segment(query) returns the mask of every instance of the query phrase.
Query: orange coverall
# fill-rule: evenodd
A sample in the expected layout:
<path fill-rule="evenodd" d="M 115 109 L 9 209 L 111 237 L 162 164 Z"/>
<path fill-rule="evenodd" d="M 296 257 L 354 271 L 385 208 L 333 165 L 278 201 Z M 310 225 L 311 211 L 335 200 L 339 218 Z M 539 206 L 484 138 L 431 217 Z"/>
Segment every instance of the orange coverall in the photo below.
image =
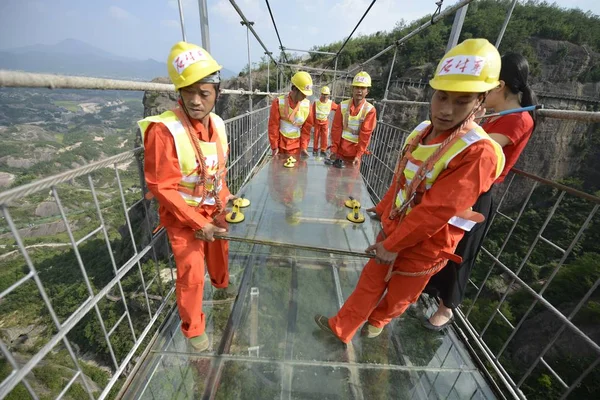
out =
<path fill-rule="evenodd" d="M 342 138 L 343 122 L 343 117 L 341 111 L 341 106 L 339 106 L 334 116 L 331 132 L 332 145 L 331 146 L 331 153 L 345 159 L 361 158 L 365 152 L 369 144 L 371 136 L 376 124 L 376 111 L 374 107 L 365 117 L 359 133 L 359 143 L 356 144 Z M 360 110 L 362 105 L 366 100 L 363 100 L 359 106 L 355 106 L 352 100 L 349 105 L 350 115 L 355 117 Z"/>
<path fill-rule="evenodd" d="M 268 130 L 270 145 L 272 151 L 278 148 L 281 153 L 296 153 L 300 150 L 307 150 L 310 139 L 310 134 L 313 123 L 313 116 L 312 107 L 309 107 L 309 114 L 301 129 L 301 137 L 298 139 L 289 139 L 280 134 L 280 122 L 279 99 L 275 98 L 272 103 L 270 111 Z M 294 109 L 297 103 L 292 100 L 289 93 L 287 99 L 290 109 Z"/>
<path fill-rule="evenodd" d="M 423 196 L 420 203 L 398 224 L 398 219 L 390 220 L 389 215 L 396 195 L 392 185 L 376 208 L 377 213 L 381 216 L 385 238 L 383 242 L 384 249 L 398 254 L 393 266 L 393 271 L 416 272 L 424 271 L 449 258 L 457 258 L 452 254 L 464 233 L 461 229 L 448 224 L 449 219 L 456 214 L 473 206 L 480 195 L 489 190 L 495 179 L 497 159 L 493 146 L 486 140 L 481 140 L 465 149 L 448 164 L 448 168 L 441 173 L 432 186 Z M 373 259 L 365 265 L 355 289 L 336 316 L 329 319 L 330 328 L 345 344 L 350 341 L 359 327 L 366 321 L 375 327 L 382 328 L 394 318 L 400 316 L 410 304 L 416 301 L 432 275 L 416 276 L 405 276 L 394 274 L 388 282 L 384 282 L 389 266 L 379 264 Z M 446 133 L 427 144 L 441 143 L 450 133 Z"/>
<path fill-rule="evenodd" d="M 144 171 L 148 188 L 159 202 L 159 214 L 161 223 L 166 229 L 175 259 L 177 273 L 176 288 L 176 298 L 181 321 L 182 333 L 188 338 L 202 335 L 205 330 L 205 316 L 202 310 L 202 305 L 205 271 L 205 258 L 212 285 L 217 288 L 226 288 L 229 283 L 228 258 L 228 242 L 220 240 L 206 242 L 195 238 L 195 231 L 200 229 L 208 223 L 212 223 L 217 213 L 216 205 L 204 205 L 196 207 L 188 205 L 177 190 L 182 178 L 173 137 L 166 126 L 161 123 L 154 123 L 149 126 L 145 139 Z M 208 132 L 200 121 L 190 119 L 193 127 L 200 140 L 206 142 L 215 142 L 220 139 L 210 123 Z M 230 193 L 224 181 L 219 196 L 224 205 L 225 200 Z"/>
<path fill-rule="evenodd" d="M 315 152 L 319 150 L 319 146 L 322 151 L 326 151 L 328 143 L 329 125 L 329 119 L 323 121 L 316 119 L 316 102 L 311 106 L 312 110 L 312 114 L 314 117 L 314 126 L 313 149 Z M 331 111 L 336 111 L 339 107 L 336 103 L 332 101 Z"/>

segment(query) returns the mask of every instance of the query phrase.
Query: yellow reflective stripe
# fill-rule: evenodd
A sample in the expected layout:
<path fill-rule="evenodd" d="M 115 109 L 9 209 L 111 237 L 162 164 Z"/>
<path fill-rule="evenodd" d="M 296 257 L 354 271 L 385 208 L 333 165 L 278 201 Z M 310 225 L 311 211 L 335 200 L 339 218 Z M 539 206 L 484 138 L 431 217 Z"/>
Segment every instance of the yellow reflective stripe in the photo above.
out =
<path fill-rule="evenodd" d="M 201 198 L 199 197 L 192 196 L 186 193 L 180 192 L 179 193 L 186 202 L 186 203 L 190 205 L 195 206 L 199 205 L 200 203 Z M 213 196 L 208 194 L 204 200 L 203 204 L 209 205 L 213 205 L 215 204 L 215 200 Z"/>
<path fill-rule="evenodd" d="M 182 176 L 180 183 L 183 186 L 193 191 L 200 179 L 197 173 L 198 165 L 194 148 L 182 123 L 172 111 L 167 111 L 158 116 L 154 116 L 148 117 L 138 122 L 143 138 L 150 123 L 162 123 L 167 127 L 173 138 Z M 207 171 L 209 176 L 214 176 L 219 168 L 218 163 L 217 144 L 214 142 L 206 142 L 200 141 L 200 146 L 207 165 L 211 170 Z M 210 115 L 213 128 L 218 136 L 225 154 L 228 149 L 226 130 L 223 120 L 212 112 Z M 179 192 L 188 204 L 197 205 L 200 199 L 185 193 Z M 214 183 L 210 182 L 206 182 L 206 189 L 210 192 L 214 187 Z M 208 196 L 203 203 L 212 205 L 216 202 Z M 220 191 L 222 184 L 220 179 L 216 189 Z"/>
<path fill-rule="evenodd" d="M 476 129 L 473 129 L 463 136 L 455 145 L 451 147 L 447 153 L 451 153 L 448 156 L 444 155 L 444 167 L 447 168 L 448 164 L 463 150 L 469 146 L 481 140 L 487 139 Z M 456 148 L 459 148 L 459 151 L 452 151 Z"/>
<path fill-rule="evenodd" d="M 342 136 L 342 138 L 349 141 L 353 143 L 358 143 L 359 141 L 359 135 L 357 134 L 353 134 L 352 132 L 345 130 L 344 129 Z"/>
<path fill-rule="evenodd" d="M 329 100 L 325 103 L 320 102 L 320 100 L 316 100 L 315 105 L 316 103 L 316 117 L 317 119 L 322 121 L 327 119 L 331 110 L 332 106 L 332 102 L 333 101 Z"/>
<path fill-rule="evenodd" d="M 310 112 L 310 102 L 306 99 L 301 102 L 297 112 L 292 123 L 286 119 L 290 116 L 285 114 L 285 106 L 287 99 L 287 95 L 278 96 L 280 116 L 280 125 L 279 129 L 281 134 L 285 137 L 291 139 L 298 139 L 301 135 L 301 127 L 307 119 Z"/>
<path fill-rule="evenodd" d="M 280 120 L 280 133 L 284 136 L 291 139 L 299 138 L 301 134 L 301 128 L 294 125 L 285 120 L 281 119 Z"/>
<path fill-rule="evenodd" d="M 170 122 L 176 122 L 179 120 L 172 111 L 166 111 L 159 115 L 155 116 L 150 116 L 138 121 L 137 122 L 139 128 L 140 128 L 142 139 L 143 142 L 148 126 L 152 123 L 161 123 L 166 124 Z"/>
<path fill-rule="evenodd" d="M 343 119 L 346 124 L 343 130 L 342 138 L 347 140 L 353 143 L 358 143 L 360 130 L 365 117 L 374 108 L 369 102 L 364 102 L 356 116 L 349 115 L 349 107 L 351 99 L 350 100 L 346 100 L 341 103 L 341 111 Z"/>
<path fill-rule="evenodd" d="M 188 183 L 191 184 L 198 182 L 200 179 L 199 180 L 199 175 L 195 174 L 193 174 L 191 175 L 182 177 L 182 184 Z M 192 186 L 193 188 L 193 185 Z"/>
<path fill-rule="evenodd" d="M 450 147 L 434 165 L 432 170 L 427 175 L 425 182 L 426 191 L 430 189 L 441 172 L 446 169 L 451 160 L 471 145 L 481 140 L 489 140 L 493 145 L 498 160 L 496 168 L 496 178 L 500 175 L 504 167 L 505 161 L 501 146 L 492 140 L 482 128 L 479 126 L 470 131 Z M 409 160 L 403 172 L 406 181 L 405 188 L 400 191 L 396 197 L 395 202 L 396 207 L 400 207 L 406 196 L 406 191 L 415 175 L 418 169 L 417 165 Z M 425 162 L 436 150 L 440 145 L 431 145 L 425 146 L 420 143 L 412 153 L 412 157 L 418 161 Z M 450 219 L 448 223 L 464 230 L 469 231 L 475 226 L 476 222 L 455 216 Z M 430 121 L 424 121 L 416 127 L 406 140 L 405 145 L 413 138 L 430 125 Z M 406 212 L 410 212 L 410 207 Z"/>
<path fill-rule="evenodd" d="M 228 141 L 225 123 L 224 122 L 221 117 L 213 113 L 210 113 L 211 120 L 213 124 L 213 127 L 219 138 L 224 153 L 224 157 L 227 158 L 228 148 Z"/>

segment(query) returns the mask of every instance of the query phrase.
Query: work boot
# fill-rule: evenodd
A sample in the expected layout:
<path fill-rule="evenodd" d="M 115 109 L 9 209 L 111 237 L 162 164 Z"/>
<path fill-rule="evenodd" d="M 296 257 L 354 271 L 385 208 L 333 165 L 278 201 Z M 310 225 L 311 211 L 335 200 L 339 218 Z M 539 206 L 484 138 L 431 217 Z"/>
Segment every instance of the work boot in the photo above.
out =
<path fill-rule="evenodd" d="M 322 315 L 318 314 L 314 316 L 314 319 L 319 328 L 323 331 L 337 338 L 337 336 L 332 330 L 329 324 L 328 319 L 328 318 Z"/>
<path fill-rule="evenodd" d="M 318 155 L 318 151 L 314 149 L 312 154 L 316 157 Z"/>
<path fill-rule="evenodd" d="M 342 159 L 337 159 L 333 162 L 333 166 L 337 168 L 344 168 L 344 163 Z"/>
<path fill-rule="evenodd" d="M 188 338 L 188 341 L 191 346 L 195 351 L 200 352 L 207 350 L 210 346 L 208 335 L 205 332 L 201 335 L 190 338 Z"/>
<path fill-rule="evenodd" d="M 321 150 L 320 154 L 322 157 L 326 157 L 327 155 L 326 151 L 325 150 Z"/>
<path fill-rule="evenodd" d="M 363 327 L 361 331 L 361 336 L 365 337 L 370 339 L 378 337 L 382 332 L 384 328 L 378 328 L 374 326 L 367 322 Z"/>

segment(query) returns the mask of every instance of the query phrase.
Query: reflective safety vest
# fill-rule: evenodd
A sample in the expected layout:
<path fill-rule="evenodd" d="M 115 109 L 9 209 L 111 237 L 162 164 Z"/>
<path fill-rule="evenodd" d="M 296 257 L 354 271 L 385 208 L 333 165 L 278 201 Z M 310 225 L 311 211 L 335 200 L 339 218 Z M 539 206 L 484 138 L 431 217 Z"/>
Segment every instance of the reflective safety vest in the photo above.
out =
<path fill-rule="evenodd" d="M 315 104 L 316 114 L 316 119 L 322 121 L 323 121 L 327 120 L 332 108 L 332 101 L 333 100 L 329 99 L 324 103 L 323 104 L 320 100 L 316 100 Z"/>
<path fill-rule="evenodd" d="M 451 145 L 449 147 L 433 165 L 432 170 L 426 174 L 424 185 L 424 190 L 429 190 L 432 186 L 439 175 L 447 168 L 449 163 L 459 154 L 473 144 L 481 140 L 489 140 L 493 145 L 498 161 L 496 168 L 495 178 L 499 177 L 504 168 L 505 158 L 501 146 L 488 136 L 488 135 L 481 127 L 477 126 Z M 396 209 L 402 207 L 407 200 L 408 196 L 407 190 L 420 166 L 424 162 L 442 145 L 440 144 L 423 145 L 420 142 L 412 153 L 405 154 L 408 160 L 403 171 L 403 175 L 400 179 L 402 184 L 395 200 Z M 469 209 L 454 216 L 448 222 L 449 224 L 469 232 L 476 224 L 473 214 L 476 214 Z M 431 121 L 424 121 L 416 127 L 406 140 L 404 146 L 405 147 L 417 136 L 430 126 Z M 412 208 L 409 204 L 406 209 L 406 214 L 410 213 Z M 417 204 L 420 199 L 417 199 Z"/>
<path fill-rule="evenodd" d="M 201 177 L 198 173 L 199 165 L 194 144 L 190 136 L 197 134 L 193 132 L 187 132 L 183 122 L 175 113 L 184 114 L 182 110 L 177 109 L 172 111 L 167 111 L 157 116 L 151 116 L 137 122 L 144 140 L 148 126 L 152 123 L 162 123 L 166 126 L 173 137 L 182 177 L 178 190 L 183 199 L 191 206 L 206 205 L 215 205 L 215 197 L 223 186 L 226 169 L 226 156 L 228 149 L 226 130 L 223 120 L 214 113 L 210 113 L 211 124 L 218 137 L 217 142 L 206 142 L 199 140 L 200 148 L 204 157 L 206 166 L 205 177 L 206 196 L 202 198 L 204 188 L 200 185 Z"/>
<path fill-rule="evenodd" d="M 288 95 L 282 95 L 278 97 L 279 102 L 280 124 L 279 130 L 283 136 L 289 139 L 296 139 L 301 137 L 301 128 L 308 117 L 310 112 L 310 100 L 305 99 L 297 103 L 296 107 L 292 110 L 290 110 L 288 99 Z"/>
<path fill-rule="evenodd" d="M 366 116 L 374 107 L 373 105 L 366 101 L 365 100 L 356 116 L 351 116 L 349 110 L 350 102 L 354 101 L 350 99 L 341 102 L 340 106 L 343 119 L 343 127 L 342 138 L 353 143 L 358 143 L 360 130 Z"/>

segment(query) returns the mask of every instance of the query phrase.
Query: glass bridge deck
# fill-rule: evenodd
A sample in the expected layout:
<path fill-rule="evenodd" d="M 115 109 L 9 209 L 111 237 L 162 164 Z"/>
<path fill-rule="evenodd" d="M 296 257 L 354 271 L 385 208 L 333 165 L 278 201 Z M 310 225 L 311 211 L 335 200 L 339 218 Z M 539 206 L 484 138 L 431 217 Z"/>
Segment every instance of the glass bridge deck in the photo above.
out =
<path fill-rule="evenodd" d="M 365 339 L 358 336 L 347 346 L 321 333 L 313 321 L 314 313 L 333 315 L 354 288 L 366 259 L 272 246 L 230 242 L 230 272 L 239 291 L 236 299 L 224 299 L 209 284 L 205 288 L 204 309 L 211 346 L 207 352 L 194 353 L 188 345 L 179 328 L 180 320 L 176 311 L 169 316 L 127 391 L 125 398 L 150 399 L 495 399 L 494 393 L 454 331 L 433 332 L 421 327 L 419 318 L 428 312 L 424 302 L 413 306 L 409 311 L 386 327 L 382 335 L 375 339 Z M 355 224 L 345 218 L 350 211 L 343 203 L 351 196 L 362 203 L 362 211 L 372 204 L 357 167 L 338 169 L 324 164 L 321 158 L 299 159 L 294 168 L 283 168 L 284 157 L 267 162 L 240 192 L 253 203 L 244 210 L 245 222 L 230 226 L 230 235 L 257 239 L 362 252 L 373 241 L 379 225 L 367 216 L 364 224 Z"/>

